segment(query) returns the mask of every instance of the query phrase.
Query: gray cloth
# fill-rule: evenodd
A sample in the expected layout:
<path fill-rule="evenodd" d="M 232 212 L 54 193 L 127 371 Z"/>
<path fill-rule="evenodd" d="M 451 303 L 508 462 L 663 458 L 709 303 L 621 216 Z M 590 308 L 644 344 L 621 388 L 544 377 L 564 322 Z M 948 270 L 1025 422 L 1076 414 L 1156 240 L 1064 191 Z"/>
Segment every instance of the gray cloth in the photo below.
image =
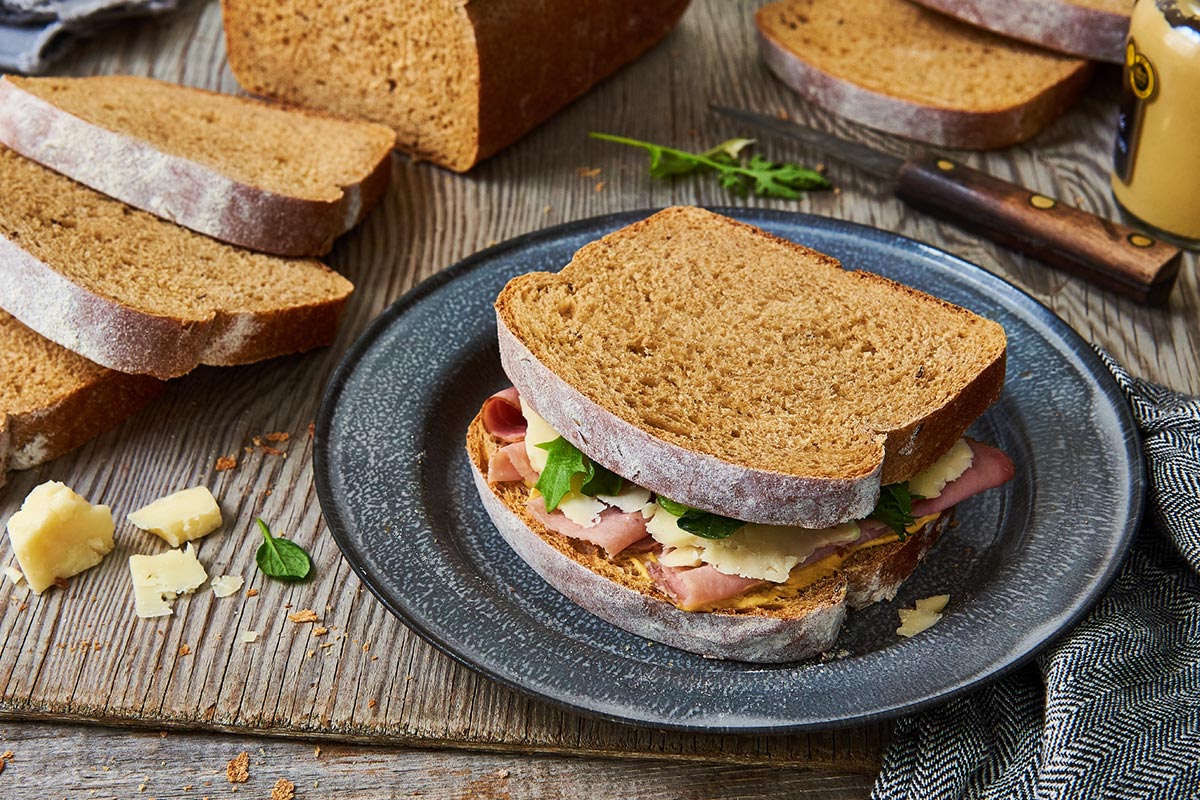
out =
<path fill-rule="evenodd" d="M 1077 798 L 1200 799 L 1200 400 L 1132 377 L 1104 353 L 1100 353 L 1130 402 L 1142 433 L 1149 480 L 1146 520 L 1115 583 L 1086 619 L 1030 665 L 966 697 L 898 722 L 872 795 L 875 800 Z"/>
<path fill-rule="evenodd" d="M 0 0 L 0 70 L 27 73 L 39 72 L 68 49 L 71 43 L 79 37 L 92 33 L 102 26 L 129 17 L 173 11 L 187 0 Z"/>

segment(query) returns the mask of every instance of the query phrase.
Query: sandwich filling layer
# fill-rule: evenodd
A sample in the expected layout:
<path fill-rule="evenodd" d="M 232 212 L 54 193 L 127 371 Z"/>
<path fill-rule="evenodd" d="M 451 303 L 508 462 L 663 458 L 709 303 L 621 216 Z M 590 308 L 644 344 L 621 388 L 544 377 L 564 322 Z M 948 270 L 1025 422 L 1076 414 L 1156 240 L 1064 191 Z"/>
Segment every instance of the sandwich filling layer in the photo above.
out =
<path fill-rule="evenodd" d="M 488 398 L 481 412 L 482 423 L 496 445 L 488 459 L 486 479 L 491 485 L 521 481 L 530 491 L 525 507 L 532 517 L 555 533 L 596 545 L 612 561 L 647 577 L 677 608 L 687 611 L 752 607 L 757 603 L 776 602 L 837 571 L 843 561 L 858 550 L 896 542 L 932 523 L 963 499 L 1006 482 L 1013 474 L 1013 465 L 1001 450 L 962 438 L 931 466 L 904 484 L 885 487 L 873 516 L 822 529 L 747 523 L 688 508 L 625 480 L 594 463 L 570 445 L 511 388 Z"/>

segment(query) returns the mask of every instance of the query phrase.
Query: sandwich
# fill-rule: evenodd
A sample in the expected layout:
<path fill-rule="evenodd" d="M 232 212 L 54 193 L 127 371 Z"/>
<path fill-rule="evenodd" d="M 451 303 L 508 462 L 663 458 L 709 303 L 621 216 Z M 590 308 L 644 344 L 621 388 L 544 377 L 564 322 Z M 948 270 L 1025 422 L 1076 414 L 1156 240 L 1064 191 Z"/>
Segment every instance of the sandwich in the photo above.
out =
<path fill-rule="evenodd" d="M 467 448 L 481 500 L 498 531 L 517 554 L 558 591 L 607 622 L 649 639 L 711 657 L 756 662 L 794 661 L 815 657 L 833 646 L 848 611 L 891 598 L 952 523 L 955 505 L 1011 479 L 1015 468 L 1001 450 L 963 435 L 1002 391 L 1007 340 L 999 323 L 871 273 L 845 270 L 836 259 L 701 208 L 668 208 L 582 247 L 562 272 L 519 275 L 507 284 L 495 302 L 501 364 L 512 386 L 486 399 L 467 431 Z"/>

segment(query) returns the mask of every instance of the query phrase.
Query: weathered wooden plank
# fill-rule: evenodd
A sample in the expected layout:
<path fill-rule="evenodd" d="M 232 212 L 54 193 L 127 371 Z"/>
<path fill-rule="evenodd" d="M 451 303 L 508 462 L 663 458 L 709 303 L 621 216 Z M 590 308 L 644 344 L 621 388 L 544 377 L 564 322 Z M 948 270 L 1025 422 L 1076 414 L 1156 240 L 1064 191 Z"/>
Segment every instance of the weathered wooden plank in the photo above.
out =
<path fill-rule="evenodd" d="M 392 800 L 415 797 L 458 800 L 565 799 L 624 800 L 631 797 L 679 800 L 732 800 L 736 798 L 804 798 L 808 800 L 853 800 L 867 795 L 872 778 L 862 773 L 670 762 L 659 760 L 628 761 L 571 757 L 522 757 L 509 754 L 416 750 L 190 733 L 131 732 L 80 726 L 25 724 L 0 726 L 0 751 L 12 750 L 12 758 L 0 774 L 0 793 L 10 800 L 45 800 L 50 797 L 129 798 L 188 800 L 247 797 L 266 798 L 280 777 L 294 783 L 297 800 Z M 249 755 L 248 781 L 236 785 L 227 781 L 226 764 L 243 751 Z M 47 785 L 47 775 L 54 775 L 51 791 Z"/>
<path fill-rule="evenodd" d="M 329 261 L 358 285 L 333 348 L 235 370 L 204 368 L 175 382 L 161 401 L 126 425 L 53 464 L 14 477 L 0 496 L 0 520 L 41 480 L 60 479 L 123 514 L 169 490 L 205 482 L 221 500 L 227 523 L 199 547 L 212 572 L 242 574 L 261 595 L 218 600 L 206 591 L 180 601 L 175 618 L 135 621 L 124 563 L 130 553 L 160 551 L 161 544 L 121 523 L 117 550 L 102 566 L 39 599 L 17 597 L 9 584 L 0 585 L 0 711 L 3 715 L 326 737 L 405 744 L 809 765 L 864 771 L 876 768 L 887 725 L 788 737 L 682 736 L 580 718 L 478 678 L 417 639 L 367 595 L 327 535 L 314 494 L 307 424 L 315 415 L 322 388 L 340 356 L 373 317 L 416 282 L 491 243 L 552 224 L 607 212 L 682 203 L 762 205 L 830 215 L 891 229 L 960 254 L 1020 285 L 1142 375 L 1184 390 L 1200 391 L 1200 302 L 1194 255 L 1187 258 L 1177 293 L 1167 310 L 1142 309 L 902 206 L 884 182 L 830 162 L 838 193 L 813 194 L 797 202 L 732 197 L 709 181 L 659 182 L 646 177 L 644 154 L 585 138 L 589 130 L 608 130 L 662 141 L 706 146 L 743 131 L 707 112 L 708 101 L 783 113 L 903 155 L 920 146 L 872 133 L 804 105 L 771 78 L 755 57 L 748 0 L 695 0 L 680 28 L 663 44 L 504 153 L 464 177 L 396 157 L 393 189 L 360 229 L 340 241 Z M 966 162 L 1101 213 L 1116 213 L 1106 182 L 1116 74 L 1103 69 L 1085 102 L 1032 143 L 998 153 L 960 155 Z M 62 69 L 78 74 L 130 71 L 226 91 L 237 91 L 224 59 L 218 5 L 207 1 L 164 20 L 129 25 L 86 47 Z M 311 549 L 319 569 L 313 581 L 295 587 L 255 577 L 253 520 L 258 515 Z M 285 617 L 288 609 L 315 608 L 332 632 L 320 641 Z M 290 431 L 286 458 L 243 450 L 257 434 Z M 819 163 L 824 156 L 780 139 L 763 143 L 770 156 Z M 239 454 L 239 468 L 222 474 L 211 470 L 217 455 Z M 262 641 L 248 646 L 236 641 L 241 630 L 261 631 Z M 577 167 L 601 167 L 594 179 L 577 175 Z M 11 548 L 3 541 L 0 562 L 11 562 Z"/>

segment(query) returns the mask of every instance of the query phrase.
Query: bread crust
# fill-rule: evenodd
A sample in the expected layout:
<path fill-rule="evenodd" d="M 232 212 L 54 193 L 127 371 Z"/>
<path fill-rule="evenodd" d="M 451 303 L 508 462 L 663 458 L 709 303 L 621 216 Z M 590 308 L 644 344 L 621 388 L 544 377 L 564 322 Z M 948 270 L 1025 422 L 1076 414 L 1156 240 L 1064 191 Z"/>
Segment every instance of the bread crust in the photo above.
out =
<path fill-rule="evenodd" d="M 971 111 L 933 106 L 874 91 L 826 72 L 807 62 L 775 37 L 768 22 L 769 6 L 756 12 L 757 38 L 761 55 L 768 68 L 784 83 L 803 98 L 829 111 L 869 127 L 908 138 L 941 146 L 980 150 L 1006 147 L 1032 138 L 1076 101 L 1090 78 L 1092 65 L 1083 61 L 1065 80 L 1047 87 L 1029 102 L 1003 109 Z"/>
<path fill-rule="evenodd" d="M 146 406 L 166 389 L 166 383 L 148 376 L 127 374 L 106 370 L 97 377 L 83 381 L 69 392 L 48 405 L 14 414 L 0 410 L 0 487 L 5 484 L 7 471 L 27 469 L 55 459 L 114 427 Z"/>
<path fill-rule="evenodd" d="M 973 0 L 915 0 L 919 4 L 977 26 L 1052 50 L 1093 60 L 1121 64 L 1124 59 L 1124 45 L 1130 22 L 1130 12 L 1122 13 L 1082 5 L 1066 0 L 1007 0 L 1000 2 Z"/>
<path fill-rule="evenodd" d="M 879 458 L 871 471 L 841 478 L 815 477 L 753 468 L 673 444 L 607 410 L 559 377 L 528 348 L 508 324 L 507 287 L 496 302 L 497 332 L 502 368 L 527 403 L 567 440 L 610 470 L 618 471 L 633 482 L 695 508 L 750 522 L 821 528 L 868 516 L 876 506 L 881 486 L 902 481 L 933 464 L 1000 395 L 1007 367 L 1004 349 L 951 400 L 894 430 L 878 432 Z M 853 272 L 857 279 L 883 284 L 895 291 L 912 294 L 964 314 L 964 310 L 873 273 Z M 743 223 L 719 217 L 722 223 L 749 229 L 756 235 L 808 258 L 814 251 Z M 635 236 L 651 217 L 616 233 Z M 691 212 L 688 208 L 669 208 L 654 216 Z M 817 253 L 838 267 L 837 261 Z"/>
<path fill-rule="evenodd" d="M 344 292 L 323 302 L 254 312 L 237 313 L 215 312 L 205 319 L 182 319 L 139 311 L 93 292 L 69 280 L 6 237 L 0 235 L 0 306 L 38 334 L 96 363 L 121 372 L 144 374 L 164 379 L 183 375 L 202 363 L 216 366 L 244 364 L 327 345 L 333 340 L 341 310 L 353 287 L 346 280 Z"/>
<path fill-rule="evenodd" d="M 760 663 L 777 663 L 810 659 L 834 646 L 849 607 L 861 608 L 866 598 L 891 598 L 937 540 L 952 516 L 947 512 L 904 541 L 866 549 L 853 554 L 845 563 L 852 566 L 808 586 L 799 608 L 686 612 L 671 604 L 648 580 L 640 581 L 614 568 L 598 547 L 550 531 L 525 510 L 529 491 L 519 483 L 490 486 L 485 477 L 489 455 L 500 445 L 488 435 L 478 415 L 467 429 L 466 445 L 475 484 L 487 512 L 506 543 L 549 584 L 586 610 L 633 634 L 709 657 Z"/>
<path fill-rule="evenodd" d="M 335 238 L 355 226 L 381 197 L 390 177 L 390 145 L 380 151 L 378 161 L 361 182 L 344 187 L 340 198 L 326 201 L 285 195 L 237 181 L 214 168 L 159 150 L 145 140 L 92 124 L 23 89 L 6 77 L 0 79 L 0 142 L 20 154 L 118 200 L 195 231 L 238 246 L 284 256 L 319 255 L 329 251 Z"/>

